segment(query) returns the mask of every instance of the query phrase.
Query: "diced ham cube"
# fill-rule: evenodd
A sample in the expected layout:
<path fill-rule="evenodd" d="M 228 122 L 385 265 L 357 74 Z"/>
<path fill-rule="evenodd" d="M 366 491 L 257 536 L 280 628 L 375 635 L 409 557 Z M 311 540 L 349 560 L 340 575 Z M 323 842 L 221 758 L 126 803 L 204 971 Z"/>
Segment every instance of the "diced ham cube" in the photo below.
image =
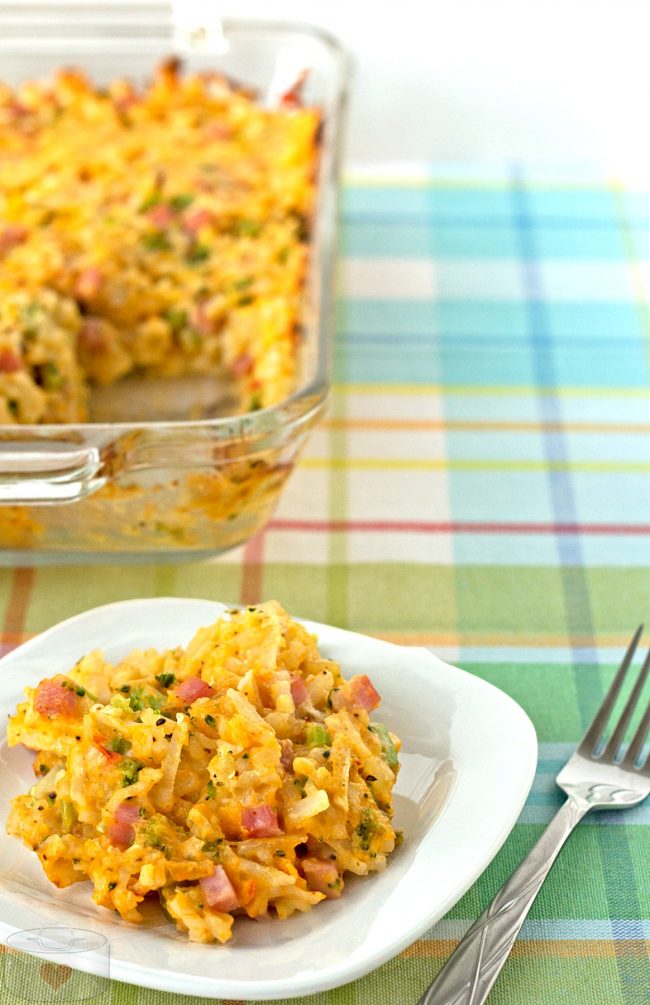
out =
<path fill-rule="evenodd" d="M 15 119 L 20 119 L 29 115 L 30 113 L 29 109 L 19 101 L 14 99 L 8 103 L 7 108 Z"/>
<path fill-rule="evenodd" d="M 102 285 L 104 277 L 102 271 L 97 266 L 89 266 L 81 271 L 76 281 L 74 289 L 75 296 L 82 300 L 89 300 L 96 296 Z"/>
<path fill-rule="evenodd" d="M 222 865 L 217 865 L 213 874 L 207 877 L 203 877 L 198 881 L 208 906 L 218 911 L 229 912 L 240 906 L 239 900 L 230 880 Z"/>
<path fill-rule="evenodd" d="M 116 810 L 113 819 L 107 828 L 107 835 L 112 845 L 124 850 L 130 846 L 135 836 L 134 825 L 139 816 L 139 808 L 134 802 L 121 802 Z"/>
<path fill-rule="evenodd" d="M 230 365 L 230 370 L 235 378 L 240 378 L 245 376 L 252 370 L 254 362 L 252 356 L 248 353 L 243 353 L 234 360 Z"/>
<path fill-rule="evenodd" d="M 174 217 L 174 213 L 171 207 L 165 204 L 159 204 L 151 208 L 148 212 L 148 216 L 153 225 L 157 228 L 162 230 L 169 226 Z"/>
<path fill-rule="evenodd" d="M 308 888 L 325 894 L 328 898 L 335 898 L 340 896 L 342 885 L 337 867 L 333 861 L 323 860 L 311 857 L 305 857 L 300 862 L 300 867 L 307 882 Z"/>
<path fill-rule="evenodd" d="M 74 717 L 79 712 L 79 698 L 69 686 L 65 686 L 61 680 L 53 679 L 47 679 L 40 682 L 36 691 L 34 702 L 34 708 L 39 714 L 49 717 Z"/>
<path fill-rule="evenodd" d="M 11 224 L 0 230 L 0 254 L 10 250 L 25 241 L 28 235 L 28 231 L 26 227 L 18 224 Z"/>
<path fill-rule="evenodd" d="M 308 690 L 302 677 L 292 677 L 290 687 L 291 695 L 296 706 L 301 704 L 308 698 Z"/>
<path fill-rule="evenodd" d="M 378 707 L 381 700 L 379 695 L 367 675 L 356 675 L 339 688 L 334 690 L 331 695 L 332 708 L 336 711 L 346 708 L 359 708 L 370 711 Z"/>
<path fill-rule="evenodd" d="M 233 134 L 233 128 L 228 124 L 224 122 L 213 122 L 205 130 L 205 137 L 209 140 L 227 140 L 231 138 Z"/>
<path fill-rule="evenodd" d="M 195 676 L 189 678 L 180 684 L 174 689 L 174 693 L 186 704 L 190 705 L 199 698 L 210 697 L 214 693 L 212 687 L 200 678 Z"/>
<path fill-rule="evenodd" d="M 205 208 L 199 208 L 185 213 L 183 220 L 183 226 L 186 232 L 194 236 L 204 227 L 210 224 L 213 220 L 213 215 L 211 211 Z"/>
<path fill-rule="evenodd" d="M 263 804 L 258 806 L 245 808 L 242 812 L 241 818 L 242 826 L 250 837 L 261 838 L 278 836 L 283 833 L 280 828 L 276 812 L 269 805 Z"/>
<path fill-rule="evenodd" d="M 0 352 L 0 372 L 5 373 L 10 373 L 18 371 L 22 368 L 22 360 L 18 354 L 9 349 L 2 349 Z"/>

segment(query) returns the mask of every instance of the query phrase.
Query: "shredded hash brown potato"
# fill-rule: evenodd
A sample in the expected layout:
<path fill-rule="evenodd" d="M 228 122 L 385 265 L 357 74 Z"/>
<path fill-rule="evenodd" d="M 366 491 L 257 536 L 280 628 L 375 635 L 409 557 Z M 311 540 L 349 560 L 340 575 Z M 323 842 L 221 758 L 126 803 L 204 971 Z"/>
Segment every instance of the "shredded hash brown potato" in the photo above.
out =
<path fill-rule="evenodd" d="M 274 109 L 263 107 L 253 95 L 215 73 L 182 75 L 178 62 L 170 59 L 160 67 L 151 83 L 140 91 L 123 79 L 99 90 L 78 71 L 61 70 L 51 82 L 28 82 L 15 89 L 0 84 L 0 424 L 84 421 L 89 385 L 111 383 L 130 375 L 173 376 L 224 371 L 232 376 L 242 413 L 282 401 L 294 388 L 300 327 L 300 304 L 308 253 L 308 233 L 313 210 L 320 112 L 300 105 L 298 88 L 291 89 Z"/>
<path fill-rule="evenodd" d="M 38 780 L 29 793 L 15 798 L 6 829 L 36 851 L 47 877 L 59 888 L 90 879 L 95 903 L 117 911 L 129 923 L 143 920 L 138 907 L 147 895 L 157 895 L 170 919 L 194 942 L 225 942 L 230 938 L 235 912 L 254 918 L 273 912 L 280 918 L 309 909 L 320 901 L 340 896 L 347 872 L 360 876 L 383 868 L 398 839 L 392 825 L 392 791 L 398 769 L 399 739 L 370 717 L 381 699 L 366 675 L 343 680 L 338 664 L 319 655 L 316 638 L 274 602 L 233 612 L 210 627 L 200 629 L 185 649 L 135 651 L 113 667 L 98 650 L 82 657 L 71 670 L 30 688 L 9 724 L 9 745 L 23 744 L 37 752 L 33 766 Z"/>

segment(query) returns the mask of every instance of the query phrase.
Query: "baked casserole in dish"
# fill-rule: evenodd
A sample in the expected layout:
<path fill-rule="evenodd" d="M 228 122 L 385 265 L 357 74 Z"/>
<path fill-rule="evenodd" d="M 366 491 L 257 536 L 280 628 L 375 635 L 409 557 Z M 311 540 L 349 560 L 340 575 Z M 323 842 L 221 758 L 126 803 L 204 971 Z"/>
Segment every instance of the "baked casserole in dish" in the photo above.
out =
<path fill-rule="evenodd" d="M 169 42 L 158 40 L 145 60 L 122 41 L 81 49 L 79 38 L 41 46 L 10 38 L 3 43 L 7 79 L 0 87 L 0 552 L 3 562 L 106 556 L 186 557 L 217 553 L 245 541 L 266 523 L 308 433 L 321 416 L 327 398 L 332 297 L 331 271 L 345 60 L 335 41 L 313 29 L 242 22 L 224 24 L 220 53 L 188 51 L 169 57 Z"/>

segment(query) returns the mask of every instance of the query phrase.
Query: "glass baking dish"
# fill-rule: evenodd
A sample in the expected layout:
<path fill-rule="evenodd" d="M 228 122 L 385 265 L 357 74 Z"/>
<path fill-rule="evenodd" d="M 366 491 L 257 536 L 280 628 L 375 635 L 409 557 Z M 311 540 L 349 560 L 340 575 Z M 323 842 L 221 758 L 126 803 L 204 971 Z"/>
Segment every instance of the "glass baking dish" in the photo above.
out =
<path fill-rule="evenodd" d="M 2 78 L 10 83 L 47 75 L 63 65 L 79 66 L 101 85 L 117 77 L 145 80 L 162 57 L 179 55 L 188 71 L 214 69 L 255 88 L 262 102 L 272 105 L 306 68 L 305 103 L 321 108 L 323 123 L 318 169 L 316 209 L 310 230 L 310 263 L 305 289 L 298 385 L 287 399 L 272 407 L 240 415 L 229 414 L 229 390 L 218 377 L 169 381 L 131 378 L 98 392 L 91 402 L 91 422 L 66 425 L 0 426 L 0 564 L 35 564 L 50 561 L 185 559 L 213 555 L 245 542 L 266 524 L 309 433 L 323 414 L 328 396 L 333 302 L 332 276 L 338 171 L 347 72 L 345 55 L 336 40 L 312 26 L 229 20 L 205 25 L 171 18 L 167 4 L 123 4 L 63 5 L 28 4 L 20 3 L 0 3 Z"/>

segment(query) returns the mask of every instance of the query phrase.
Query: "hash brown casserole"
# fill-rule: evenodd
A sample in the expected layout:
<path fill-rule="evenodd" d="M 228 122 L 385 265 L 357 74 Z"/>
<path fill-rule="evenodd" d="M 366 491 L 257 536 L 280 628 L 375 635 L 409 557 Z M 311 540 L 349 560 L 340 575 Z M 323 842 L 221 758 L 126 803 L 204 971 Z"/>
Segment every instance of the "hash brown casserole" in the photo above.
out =
<path fill-rule="evenodd" d="M 87 416 L 88 386 L 114 382 L 129 375 L 173 376 L 224 371 L 234 381 L 240 413 L 269 406 L 286 398 L 295 385 L 300 306 L 308 253 L 308 232 L 313 209 L 320 112 L 301 105 L 298 86 L 288 91 L 275 109 L 262 106 L 251 93 L 215 73 L 184 75 L 173 58 L 162 65 L 149 85 L 140 90 L 124 79 L 99 90 L 78 71 L 61 70 L 53 80 L 0 88 L 0 424 L 82 422 Z"/>
<path fill-rule="evenodd" d="M 9 745 L 23 744 L 37 752 L 33 767 L 38 779 L 31 791 L 14 799 L 6 829 L 36 851 L 47 877 L 59 888 L 90 879 L 95 903 L 118 912 L 129 923 L 143 920 L 138 907 L 147 895 L 157 895 L 170 919 L 195 942 L 224 942 L 230 939 L 234 912 L 257 919 L 273 910 L 280 919 L 342 893 L 346 874 L 362 875 L 383 869 L 398 837 L 392 826 L 392 791 L 398 770 L 399 739 L 371 717 L 381 699 L 365 674 L 343 680 L 338 664 L 319 655 L 316 638 L 274 602 L 236 611 L 197 633 L 185 649 L 135 651 L 113 667 L 98 650 L 82 657 L 69 672 L 40 682 L 9 721 Z"/>

